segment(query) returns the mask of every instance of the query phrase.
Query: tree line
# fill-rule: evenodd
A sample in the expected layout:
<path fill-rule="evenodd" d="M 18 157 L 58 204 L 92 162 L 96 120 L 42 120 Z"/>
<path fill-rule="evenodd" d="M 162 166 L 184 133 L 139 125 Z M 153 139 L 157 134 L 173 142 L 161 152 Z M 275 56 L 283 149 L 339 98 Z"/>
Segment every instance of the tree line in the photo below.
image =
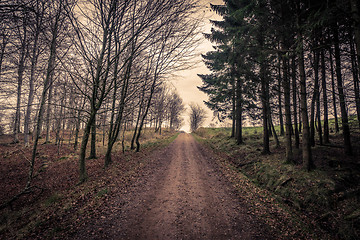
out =
<path fill-rule="evenodd" d="M 90 158 L 96 157 L 96 131 L 103 131 L 103 143 L 107 145 L 104 167 L 112 163 L 111 156 L 115 142 L 121 138 L 122 132 L 128 130 L 132 131 L 131 149 L 140 150 L 140 139 L 145 126 L 153 127 L 157 133 L 165 126 L 178 130 L 182 124 L 181 115 L 185 108 L 182 99 L 173 87 L 165 82 L 173 71 L 187 69 L 194 54 L 194 49 L 199 42 L 198 27 L 200 20 L 195 17 L 199 7 L 197 1 L 163 0 L 154 1 L 142 0 L 88 0 L 84 1 L 70 0 L 6 0 L 0 2 L 0 57 L 1 131 L 10 132 L 6 128 L 10 125 L 14 143 L 21 141 L 19 133 L 24 132 L 23 145 L 32 147 L 33 151 L 26 189 L 30 189 L 33 176 L 39 138 L 44 135 L 46 143 L 51 141 L 51 133 L 55 134 L 55 143 L 61 145 L 66 131 L 76 150 L 79 146 L 79 180 L 83 183 L 87 178 L 85 157 L 90 140 L 91 144 Z"/>
<path fill-rule="evenodd" d="M 271 133 L 277 138 L 274 123 L 280 124 L 280 134 L 285 136 L 286 152 L 286 162 L 290 163 L 294 162 L 293 147 L 299 148 L 302 143 L 302 159 L 304 168 L 310 171 L 314 166 L 311 149 L 316 143 L 327 144 L 331 141 L 329 137 L 331 131 L 339 132 L 341 128 L 345 153 L 349 155 L 353 154 L 350 132 L 349 115 L 355 115 L 360 125 L 359 69 L 360 55 L 360 30 L 359 1 L 353 0 L 340 1 L 336 0 L 327 1 L 249 0 L 225 0 L 223 5 L 211 5 L 211 9 L 224 18 L 219 21 L 211 21 L 213 28 L 205 37 L 215 44 L 214 50 L 202 55 L 205 62 L 212 74 L 199 75 L 204 83 L 198 88 L 209 96 L 207 106 L 214 110 L 221 121 L 227 118 L 232 119 L 232 135 L 239 144 L 243 143 L 242 128 L 244 121 L 262 121 L 263 131 L 263 154 L 270 154 L 269 139 Z M 334 118 L 335 130 L 329 128 L 329 118 Z"/>

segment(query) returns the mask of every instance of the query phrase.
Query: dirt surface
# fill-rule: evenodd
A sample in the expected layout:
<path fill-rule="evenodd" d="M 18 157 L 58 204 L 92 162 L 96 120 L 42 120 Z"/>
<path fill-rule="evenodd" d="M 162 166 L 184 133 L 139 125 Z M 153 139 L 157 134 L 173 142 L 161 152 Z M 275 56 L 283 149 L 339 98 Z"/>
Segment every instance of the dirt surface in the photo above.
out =
<path fill-rule="evenodd" d="M 106 204 L 100 214 L 89 221 L 82 228 L 69 238 L 76 239 L 272 239 L 267 227 L 248 211 L 247 205 L 217 168 L 216 164 L 210 161 L 211 157 L 202 148 L 189 134 L 183 133 L 178 136 L 176 140 L 167 147 L 157 151 L 150 155 L 145 168 L 128 189 L 117 193 L 113 191 L 111 204 Z"/>

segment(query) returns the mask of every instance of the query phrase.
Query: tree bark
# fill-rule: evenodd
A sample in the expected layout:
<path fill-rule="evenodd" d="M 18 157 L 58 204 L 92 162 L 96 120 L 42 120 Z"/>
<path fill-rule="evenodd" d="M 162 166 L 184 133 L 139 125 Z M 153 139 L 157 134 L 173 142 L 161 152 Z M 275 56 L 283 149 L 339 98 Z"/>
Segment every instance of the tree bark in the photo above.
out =
<path fill-rule="evenodd" d="M 79 165 L 79 179 L 80 183 L 82 183 L 86 181 L 88 176 L 87 175 L 85 158 L 86 156 L 86 150 L 88 142 L 91 129 L 91 125 L 92 126 L 95 119 L 96 113 L 96 109 L 92 109 L 88 120 L 84 129 L 80 150 Z"/>
<path fill-rule="evenodd" d="M 357 118 L 359 126 L 360 128 L 360 103 L 359 84 L 359 75 L 358 66 L 359 62 L 357 62 L 356 55 L 354 47 L 354 43 L 352 35 L 350 37 L 350 52 L 352 65 L 352 69 L 354 86 L 355 99 Z"/>
<path fill-rule="evenodd" d="M 314 166 L 312 156 L 310 140 L 310 133 L 308 117 L 307 104 L 307 100 L 306 79 L 304 61 L 303 44 L 303 40 L 301 32 L 298 32 L 298 36 L 300 47 L 299 45 L 300 48 L 298 52 L 299 68 L 300 80 L 300 92 L 301 100 L 300 98 L 301 108 L 301 113 L 302 117 L 301 117 L 303 125 L 302 144 L 302 156 L 303 164 L 304 168 L 308 171 L 315 167 Z"/>
<path fill-rule="evenodd" d="M 291 118 L 291 114 L 290 85 L 290 80 L 288 76 L 288 69 L 289 63 L 288 65 L 288 61 L 285 56 L 283 59 L 283 79 L 282 83 L 284 91 L 285 107 L 286 130 L 286 162 L 289 163 L 293 163 L 293 157 L 292 144 L 291 131 L 292 123 Z"/>
<path fill-rule="evenodd" d="M 348 121 L 348 117 L 346 108 L 346 104 L 344 90 L 342 78 L 341 67 L 341 59 L 339 42 L 338 33 L 338 26 L 335 24 L 333 27 L 334 42 L 335 54 L 336 71 L 337 81 L 337 86 L 339 94 L 340 106 L 342 122 L 342 126 L 344 142 L 345 154 L 348 155 L 352 155 L 352 149 L 350 135 L 350 130 Z"/>
<path fill-rule="evenodd" d="M 265 76 L 265 70 L 263 64 L 262 64 L 260 72 L 261 82 L 261 97 L 262 105 L 263 125 L 263 149 L 262 153 L 264 154 L 268 154 L 270 153 L 269 136 L 269 130 L 268 126 L 269 126 L 268 120 L 269 112 L 268 110 L 269 100 L 268 96 L 269 84 Z"/>
<path fill-rule="evenodd" d="M 283 116 L 282 105 L 282 92 L 281 88 L 283 79 L 282 80 L 281 71 L 281 58 L 279 54 L 278 59 L 278 107 L 279 113 L 280 131 L 280 135 L 283 136 L 285 135 L 284 126 Z"/>
<path fill-rule="evenodd" d="M 324 118 L 324 142 L 325 144 L 329 143 L 329 130 L 328 111 L 328 103 L 327 94 L 326 77 L 326 73 L 325 56 L 324 49 L 322 49 L 321 52 L 321 69 L 322 81 L 323 99 Z"/>
<path fill-rule="evenodd" d="M 352 16 L 353 20 L 353 25 L 355 36 L 356 53 L 357 57 L 358 69 L 358 75 L 360 72 L 360 15 L 358 5 L 357 6 L 358 2 L 357 0 L 350 0 Z M 359 81 L 357 85 L 359 86 Z M 360 125 L 360 120 L 359 123 Z M 359 101 L 360 103 L 360 100 Z"/>
<path fill-rule="evenodd" d="M 14 138 L 13 142 L 18 144 L 19 140 L 19 136 L 18 135 L 20 131 L 20 125 L 21 99 L 22 91 L 23 77 L 25 69 L 25 63 L 27 56 L 27 30 L 25 25 L 25 19 L 23 19 L 23 37 L 20 39 L 21 45 L 19 56 L 18 68 L 17 85 L 17 97 L 16 108 L 14 126 L 13 132 L 14 134 Z"/>
<path fill-rule="evenodd" d="M 242 132 L 242 88 L 242 82 L 240 77 L 236 82 L 237 82 L 236 87 L 236 136 L 236 141 L 238 145 L 243 143 Z"/>
<path fill-rule="evenodd" d="M 269 116 L 269 121 L 272 131 L 274 134 L 274 136 L 276 144 L 276 148 L 280 147 L 280 144 L 277 133 L 276 132 L 273 122 L 271 114 L 271 110 Z"/>
<path fill-rule="evenodd" d="M 37 115 L 36 131 L 33 146 L 32 156 L 30 166 L 27 183 L 25 189 L 29 189 L 30 188 L 33 177 L 38 141 L 39 139 L 42 126 L 43 116 L 46 101 L 46 97 L 50 87 L 51 87 L 52 83 L 51 79 L 52 77 L 55 65 L 55 61 L 57 44 L 58 31 L 60 26 L 60 17 L 63 10 L 63 2 L 61 1 L 55 17 L 54 27 L 53 27 L 51 32 L 52 36 L 50 47 L 50 55 L 49 57 L 45 80 L 44 79 L 43 89 L 40 102 L 39 111 Z"/>
<path fill-rule="evenodd" d="M 296 73 L 296 69 L 295 56 L 290 60 L 292 61 L 291 66 L 292 64 L 292 76 L 291 74 L 292 80 L 293 106 L 294 124 L 295 146 L 295 148 L 299 149 L 300 141 L 298 125 L 297 106 L 297 92 Z"/>
<path fill-rule="evenodd" d="M 230 136 L 231 138 L 235 137 L 236 125 L 236 95 L 235 80 L 232 80 L 232 127 L 231 136 Z"/>
<path fill-rule="evenodd" d="M 332 93 L 333 107 L 335 123 L 335 130 L 337 134 L 339 131 L 339 126 L 337 112 L 336 95 L 335 81 L 333 65 L 332 53 L 332 49 L 331 47 L 329 48 L 330 64 L 331 77 L 332 89 Z"/>
<path fill-rule="evenodd" d="M 96 153 L 96 117 L 95 117 L 91 127 L 91 146 L 89 159 L 95 159 L 97 158 Z"/>
<path fill-rule="evenodd" d="M 310 142 L 312 147 L 316 146 L 315 145 L 315 106 L 318 100 L 319 94 L 319 52 L 320 51 L 316 50 L 314 52 L 314 87 L 312 99 L 311 104 L 311 110 L 310 129 Z"/>
<path fill-rule="evenodd" d="M 45 143 L 50 143 L 50 130 L 51 126 L 50 125 L 51 121 L 50 116 L 51 118 L 52 104 L 52 100 L 53 86 L 53 82 L 52 84 L 54 72 L 53 71 L 50 77 L 50 81 L 51 81 L 49 89 L 48 100 L 47 106 L 46 121 L 46 138 Z"/>

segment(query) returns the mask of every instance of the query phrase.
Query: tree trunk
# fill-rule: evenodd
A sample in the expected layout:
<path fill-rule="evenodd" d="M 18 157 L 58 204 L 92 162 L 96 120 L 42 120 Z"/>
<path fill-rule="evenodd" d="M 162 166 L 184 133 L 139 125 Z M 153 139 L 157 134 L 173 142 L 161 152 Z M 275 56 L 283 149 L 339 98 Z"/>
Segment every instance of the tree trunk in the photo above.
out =
<path fill-rule="evenodd" d="M 302 121 L 301 106 L 301 95 L 298 100 L 299 100 L 299 109 L 298 107 L 299 111 L 299 115 L 298 113 L 299 117 L 299 133 L 302 133 L 302 128 L 303 126 Z M 300 95 L 300 92 L 298 92 L 298 95 Z"/>
<path fill-rule="evenodd" d="M 299 149 L 300 141 L 298 125 L 297 108 L 297 92 L 296 73 L 296 68 L 295 57 L 292 57 L 292 82 L 293 100 L 293 106 L 294 122 L 294 126 L 295 144 L 295 148 Z"/>
<path fill-rule="evenodd" d="M 95 121 L 96 111 L 95 109 L 92 109 L 88 120 L 84 129 L 81 145 L 80 149 L 79 166 L 79 179 L 80 183 L 86 182 L 87 178 L 86 164 L 85 160 L 86 154 L 86 150 L 88 142 L 91 129 L 92 126 L 94 121 Z"/>
<path fill-rule="evenodd" d="M 78 110 L 77 116 L 75 124 L 76 124 L 75 127 L 75 135 L 74 146 L 74 150 L 76 150 L 78 145 L 78 140 L 80 128 L 81 119 L 80 121 L 81 114 L 81 110 Z"/>
<path fill-rule="evenodd" d="M 51 121 L 50 116 L 51 118 L 52 105 L 51 100 L 52 102 L 53 83 L 52 84 L 53 78 L 54 73 L 52 71 L 52 75 L 50 77 L 50 81 L 51 81 L 49 89 L 48 100 L 47 108 L 46 121 L 46 138 L 45 143 L 50 143 L 50 127 L 51 129 L 50 123 Z"/>
<path fill-rule="evenodd" d="M 300 92 L 301 100 L 300 98 L 301 108 L 301 113 L 302 117 L 301 118 L 303 123 L 302 146 L 302 154 L 303 164 L 304 168 L 308 171 L 312 169 L 314 166 L 312 156 L 310 140 L 310 132 L 308 119 L 307 102 L 306 79 L 304 61 L 303 44 L 303 40 L 302 35 L 299 31 L 298 36 L 300 46 L 300 50 L 298 52 L 299 65 L 300 83 Z"/>
<path fill-rule="evenodd" d="M 17 86 L 17 97 L 16 108 L 14 126 L 13 132 L 14 134 L 14 138 L 13 142 L 18 144 L 19 140 L 19 136 L 18 135 L 20 131 L 20 122 L 21 102 L 22 89 L 24 70 L 25 70 L 26 52 L 26 30 L 24 26 L 24 36 L 22 40 L 22 45 L 20 51 L 18 67 Z"/>
<path fill-rule="evenodd" d="M 323 99 L 324 118 L 324 142 L 325 144 L 329 143 L 329 130 L 328 111 L 328 104 L 327 93 L 326 78 L 326 74 L 325 55 L 324 50 L 321 50 L 321 63 L 322 81 Z"/>
<path fill-rule="evenodd" d="M 352 68 L 353 77 L 354 87 L 355 99 L 357 118 L 360 129 L 360 103 L 359 84 L 359 77 L 358 64 L 359 64 L 356 59 L 356 55 L 354 47 L 354 42 L 352 36 L 351 34 L 350 39 L 350 45 Z"/>
<path fill-rule="evenodd" d="M 284 56 L 283 63 L 283 82 L 282 80 L 283 85 L 285 102 L 285 109 L 286 129 L 286 162 L 289 163 L 293 163 L 293 155 L 292 146 L 291 129 L 292 125 L 291 116 L 291 110 L 290 89 L 290 81 L 288 75 L 288 61 Z"/>
<path fill-rule="evenodd" d="M 38 30 L 35 36 L 34 43 L 32 51 L 32 55 L 31 66 L 29 84 L 29 93 L 27 106 L 26 113 L 24 121 L 24 143 L 27 148 L 29 145 L 29 138 L 30 132 L 29 128 L 32 109 L 32 107 L 34 96 L 34 89 L 35 73 L 38 60 L 39 53 L 38 48 L 38 39 L 40 32 L 40 30 Z"/>
<path fill-rule="evenodd" d="M 261 81 L 261 97 L 262 105 L 263 125 L 263 149 L 262 153 L 265 154 L 269 154 L 270 152 L 269 139 L 269 130 L 268 125 L 269 127 L 268 118 L 269 114 L 268 107 L 269 104 L 268 99 L 269 101 L 268 94 L 269 84 L 265 76 L 264 62 L 261 67 L 260 73 Z"/>
<path fill-rule="evenodd" d="M 269 116 L 269 120 L 271 127 L 272 131 L 273 131 L 276 144 L 276 148 L 280 147 L 280 144 L 277 133 L 276 132 L 273 122 L 271 114 L 271 110 Z"/>
<path fill-rule="evenodd" d="M 316 146 L 315 145 L 315 106 L 318 100 L 319 92 L 319 52 L 320 51 L 316 50 L 314 52 L 314 87 L 312 99 L 311 104 L 311 110 L 310 129 L 310 142 L 312 147 Z"/>
<path fill-rule="evenodd" d="M 155 88 L 155 87 L 157 80 L 157 76 L 155 75 L 150 89 L 150 93 L 146 107 L 140 122 L 139 129 L 136 138 L 136 152 L 139 152 L 140 150 L 140 141 L 139 141 L 141 134 L 142 129 L 144 125 L 145 120 L 149 110 L 151 103 Z"/>
<path fill-rule="evenodd" d="M 242 91 L 241 86 L 242 88 L 242 83 L 241 79 L 237 79 L 236 90 L 236 141 L 238 145 L 242 143 L 243 143 L 242 132 Z"/>
<path fill-rule="evenodd" d="M 356 0 L 350 0 L 352 16 L 354 21 L 353 20 L 353 25 L 355 36 L 356 53 L 357 57 L 358 69 L 358 75 L 360 72 L 360 15 L 358 5 L 357 6 L 358 1 Z M 358 97 L 359 104 L 360 106 L 360 100 Z M 359 88 L 359 81 L 357 85 Z M 360 126 L 360 122 L 359 120 L 359 124 Z"/>
<path fill-rule="evenodd" d="M 348 121 L 348 117 L 346 108 L 346 104 L 343 86 L 342 76 L 341 69 L 341 59 L 339 42 L 338 35 L 338 29 L 337 25 L 334 25 L 333 28 L 334 41 L 335 53 L 336 73 L 337 79 L 337 85 L 339 94 L 340 106 L 341 113 L 344 143 L 345 153 L 347 155 L 352 155 L 352 149 L 350 135 L 350 130 Z"/>
<path fill-rule="evenodd" d="M 96 153 L 96 117 L 95 117 L 91 127 L 91 146 L 89 159 L 95 159 L 97 158 Z"/>
<path fill-rule="evenodd" d="M 46 97 L 50 87 L 52 83 L 51 79 L 53 74 L 55 64 L 56 50 L 57 37 L 58 37 L 59 18 L 60 14 L 57 13 L 55 20 L 54 28 L 52 30 L 52 38 L 50 46 L 50 55 L 49 57 L 45 80 L 44 79 L 43 89 L 40 101 L 39 111 L 37 115 L 37 119 L 35 137 L 33 145 L 33 149 L 27 183 L 25 188 L 27 189 L 30 188 L 31 182 L 32 182 L 34 169 L 37 150 L 38 141 L 39 139 L 42 126 L 43 116 L 46 101 Z M 60 5 L 58 10 L 61 14 L 62 8 L 62 1 L 60 1 Z"/>
<path fill-rule="evenodd" d="M 319 144 L 322 145 L 323 145 L 322 127 L 321 118 L 320 100 L 320 92 L 319 92 L 316 103 L 316 115 L 317 123 L 317 127 L 319 138 Z"/>
<path fill-rule="evenodd" d="M 236 125 L 236 93 L 235 86 L 235 82 L 233 79 L 232 84 L 232 125 L 231 138 L 235 137 Z"/>
<path fill-rule="evenodd" d="M 334 69 L 333 68 L 332 52 L 332 48 L 331 47 L 329 48 L 330 64 L 331 77 L 332 87 L 332 92 L 333 108 L 334 112 L 335 126 L 335 130 L 337 134 L 339 131 L 339 126 L 337 112 L 336 96 L 335 87 Z"/>
<path fill-rule="evenodd" d="M 283 136 L 285 135 L 284 129 L 284 125 L 282 109 L 282 89 L 281 91 L 282 79 L 283 81 L 281 74 L 281 58 L 279 54 L 278 59 L 278 107 L 279 113 L 280 131 L 280 135 Z"/>

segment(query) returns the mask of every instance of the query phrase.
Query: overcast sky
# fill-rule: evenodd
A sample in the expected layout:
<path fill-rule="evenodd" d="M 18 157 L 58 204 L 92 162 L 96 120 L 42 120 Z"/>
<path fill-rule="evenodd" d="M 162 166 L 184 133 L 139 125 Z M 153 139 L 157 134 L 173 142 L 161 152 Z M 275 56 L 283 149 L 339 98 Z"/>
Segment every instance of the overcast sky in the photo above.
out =
<path fill-rule="evenodd" d="M 202 85 L 202 81 L 196 74 L 205 74 L 209 73 L 209 71 L 201 60 L 201 56 L 200 55 L 212 50 L 212 44 L 208 41 L 204 39 L 198 49 L 197 48 L 198 56 L 194 61 L 198 62 L 195 68 L 189 69 L 191 70 L 186 70 L 176 73 L 177 76 L 171 81 L 176 88 L 183 100 L 187 108 L 189 103 L 193 102 L 198 103 L 207 110 L 207 119 L 204 126 L 208 126 L 213 118 L 211 110 L 209 110 L 203 102 L 203 101 L 208 99 L 206 94 L 198 90 L 197 87 Z M 210 32 L 211 26 L 209 19 L 221 19 L 216 13 L 210 11 L 209 4 L 222 4 L 222 0 L 201 0 L 202 5 L 206 6 L 205 10 L 204 25 L 202 31 L 206 32 Z M 189 124 L 188 109 L 183 115 L 185 123 L 181 129 L 189 132 L 190 130 Z"/>

